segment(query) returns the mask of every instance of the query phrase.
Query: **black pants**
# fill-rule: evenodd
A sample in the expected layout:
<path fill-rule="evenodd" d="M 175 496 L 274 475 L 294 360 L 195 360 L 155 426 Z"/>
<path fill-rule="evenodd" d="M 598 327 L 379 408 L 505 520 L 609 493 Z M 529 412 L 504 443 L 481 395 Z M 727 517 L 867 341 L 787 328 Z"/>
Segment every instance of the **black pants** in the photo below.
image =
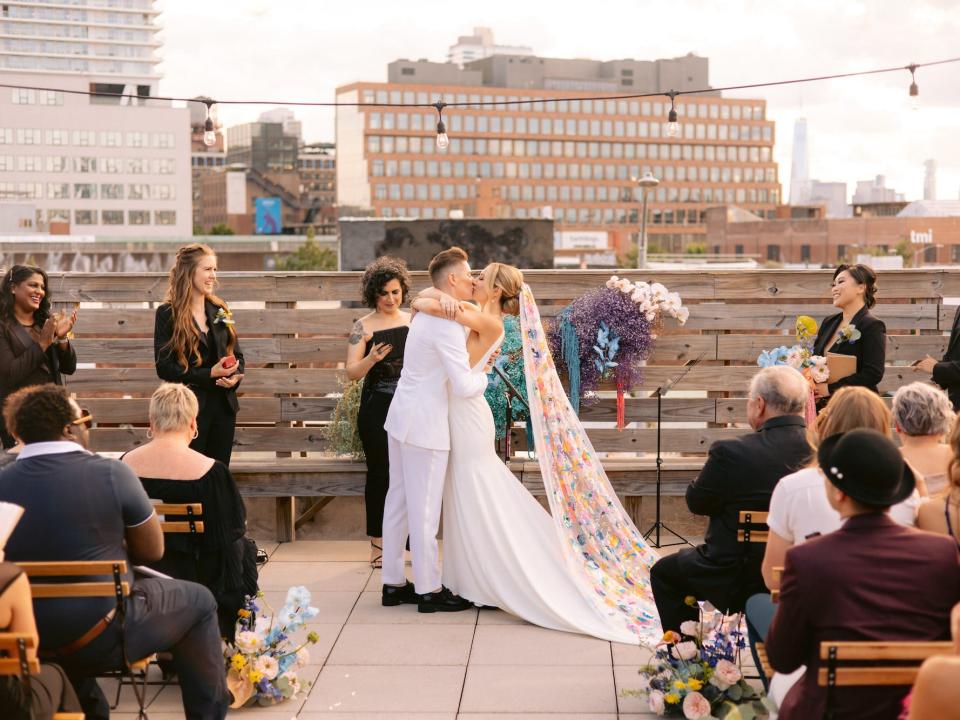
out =
<path fill-rule="evenodd" d="M 224 720 L 229 703 L 217 619 L 217 605 L 210 591 L 199 584 L 184 581 L 149 578 L 137 581 L 127 601 L 125 626 L 126 654 L 129 661 L 143 658 L 160 651 L 171 651 L 180 684 L 185 718 L 189 720 Z M 98 673 L 123 668 L 120 621 L 115 620 L 104 632 L 74 654 L 58 659 L 73 682 L 87 720 L 108 720 L 109 706 L 94 677 Z"/>
<path fill-rule="evenodd" d="M 357 420 L 358 430 L 366 458 L 367 474 L 365 489 L 365 502 L 367 535 L 371 537 L 382 537 L 382 528 L 384 505 L 389 483 L 388 440 L 384 425 L 393 395 L 376 392 L 372 392 L 361 397 Z"/>
<path fill-rule="evenodd" d="M 651 570 L 651 586 L 663 629 L 678 631 L 683 621 L 699 619 L 699 607 L 687 605 L 686 599 L 692 597 L 699 601 L 708 601 L 718 609 L 730 613 L 742 612 L 745 598 L 763 586 L 759 568 L 759 560 L 753 557 L 745 563 L 740 561 L 721 565 L 707 560 L 698 548 L 689 548 L 658 560 Z"/>
<path fill-rule="evenodd" d="M 229 466 L 232 452 L 235 433 L 236 415 L 227 402 L 226 398 L 220 394 L 209 394 L 197 418 L 198 436 L 191 442 L 190 448 Z"/>
<path fill-rule="evenodd" d="M 52 717 L 56 712 L 81 712 L 81 707 L 73 688 L 65 673 L 58 665 L 43 663 L 39 673 L 30 676 L 30 690 L 28 695 L 25 686 L 20 679 L 12 676 L 0 678 L 0 707 L 5 713 L 1 716 L 6 720 L 27 720 L 31 718 L 43 719 Z"/>

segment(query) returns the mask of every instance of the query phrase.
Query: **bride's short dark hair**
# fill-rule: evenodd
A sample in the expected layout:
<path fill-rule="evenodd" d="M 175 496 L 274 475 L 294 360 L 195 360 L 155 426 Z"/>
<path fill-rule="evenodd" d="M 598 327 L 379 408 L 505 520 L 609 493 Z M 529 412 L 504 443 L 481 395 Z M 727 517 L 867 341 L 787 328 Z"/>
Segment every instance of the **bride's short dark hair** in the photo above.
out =
<path fill-rule="evenodd" d="M 456 246 L 454 246 L 435 255 L 428 265 L 428 271 L 431 277 L 432 282 L 435 284 L 441 279 L 445 271 L 453 265 L 468 261 L 468 254 L 462 249 Z"/>

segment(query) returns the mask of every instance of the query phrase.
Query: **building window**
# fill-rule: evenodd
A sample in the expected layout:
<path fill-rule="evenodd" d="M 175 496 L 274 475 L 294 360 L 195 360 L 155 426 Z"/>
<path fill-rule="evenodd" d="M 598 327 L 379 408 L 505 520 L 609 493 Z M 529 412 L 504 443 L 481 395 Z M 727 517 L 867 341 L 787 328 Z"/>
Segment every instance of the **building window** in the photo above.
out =
<path fill-rule="evenodd" d="M 126 132 L 126 143 L 128 147 L 143 148 L 148 146 L 148 133 L 144 132 Z"/>
<path fill-rule="evenodd" d="M 46 143 L 47 145 L 56 146 L 66 146 L 69 142 L 69 133 L 65 130 L 47 130 L 45 133 Z"/>
<path fill-rule="evenodd" d="M 155 211 L 154 216 L 154 223 L 157 225 L 176 225 L 176 212 L 172 210 L 164 210 L 162 211 Z"/>
<path fill-rule="evenodd" d="M 96 158 L 92 157 L 78 157 L 76 160 L 76 166 L 75 171 L 79 173 L 95 173 L 97 164 L 96 162 Z"/>
<path fill-rule="evenodd" d="M 115 131 L 102 131 L 100 134 L 100 144 L 105 147 L 120 147 L 122 144 L 122 133 Z"/>
<path fill-rule="evenodd" d="M 121 210 L 102 210 L 102 224 L 107 225 L 124 225 L 124 212 Z"/>
<path fill-rule="evenodd" d="M 772 244 L 767 246 L 767 261 L 778 262 L 780 261 L 780 246 Z"/>
<path fill-rule="evenodd" d="M 72 132 L 73 143 L 75 146 L 84 147 L 94 146 L 96 143 L 96 134 L 94 131 L 76 130 Z"/>
<path fill-rule="evenodd" d="M 146 225 L 150 224 L 150 211 L 146 210 L 128 210 L 128 224 L 133 225 Z"/>
<path fill-rule="evenodd" d="M 734 247 L 734 251 L 735 255 L 740 256 L 744 255 L 744 245 L 740 244 L 736 244 Z"/>
<path fill-rule="evenodd" d="M 100 187 L 100 195 L 102 199 L 123 199 L 123 184 L 102 184 Z M 107 224 L 105 220 L 103 224 Z M 113 223 L 116 224 L 123 224 L 121 223 Z"/>
<path fill-rule="evenodd" d="M 17 143 L 24 145 L 38 145 L 42 144 L 42 133 L 39 129 L 17 128 Z"/>
<path fill-rule="evenodd" d="M 152 133 L 153 146 L 154 148 L 169 149 L 174 147 L 174 133 L 166 132 Z"/>
<path fill-rule="evenodd" d="M 150 186 L 146 184 L 130 184 L 128 191 L 128 198 L 132 200 L 140 200 L 149 199 L 150 191 Z M 135 224 L 132 221 L 131 224 Z"/>
<path fill-rule="evenodd" d="M 846 246 L 843 244 L 837 244 L 837 260 L 842 262 L 845 258 L 846 254 Z"/>
<path fill-rule="evenodd" d="M 97 189 L 95 184 L 83 183 L 74 184 L 74 197 L 77 199 L 96 199 L 97 195 Z"/>
<path fill-rule="evenodd" d="M 70 187 L 69 183 L 47 183 L 47 192 L 48 198 L 55 199 L 65 199 L 70 197 Z"/>
<path fill-rule="evenodd" d="M 811 246 L 808 244 L 803 244 L 800 248 L 800 262 L 810 262 L 811 256 Z"/>
<path fill-rule="evenodd" d="M 74 221 L 76 225 L 93 225 L 97 224 L 97 210 L 74 210 Z"/>

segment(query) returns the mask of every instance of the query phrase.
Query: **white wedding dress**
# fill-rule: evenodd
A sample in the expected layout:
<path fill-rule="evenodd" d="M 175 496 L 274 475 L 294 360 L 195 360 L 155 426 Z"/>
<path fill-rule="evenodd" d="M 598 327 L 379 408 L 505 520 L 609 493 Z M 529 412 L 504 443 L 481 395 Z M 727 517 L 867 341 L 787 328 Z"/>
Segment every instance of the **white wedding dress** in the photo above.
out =
<path fill-rule="evenodd" d="M 460 398 L 451 396 L 449 403 L 450 453 L 443 499 L 443 585 L 474 603 L 496 607 L 541 627 L 593 636 L 616 642 L 637 644 L 642 638 L 636 629 L 631 630 L 621 613 L 605 607 L 593 597 L 589 578 L 570 557 L 549 512 L 526 490 L 495 452 L 495 427 L 491 410 L 484 397 Z M 503 341 L 503 335 L 471 370 L 482 373 L 490 356 Z"/>

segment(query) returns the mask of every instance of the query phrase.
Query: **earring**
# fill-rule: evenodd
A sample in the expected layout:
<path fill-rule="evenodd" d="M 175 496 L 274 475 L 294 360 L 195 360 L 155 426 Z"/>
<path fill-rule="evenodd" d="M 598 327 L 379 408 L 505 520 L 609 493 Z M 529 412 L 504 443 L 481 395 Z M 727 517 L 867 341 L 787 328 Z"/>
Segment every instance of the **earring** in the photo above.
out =
<path fill-rule="evenodd" d="M 146 434 L 147 439 L 153 439 L 154 435 L 152 429 L 147 429 Z"/>
<path fill-rule="evenodd" d="M 192 435 L 192 439 L 197 439 L 199 432 L 198 430 L 195 430 Z"/>

